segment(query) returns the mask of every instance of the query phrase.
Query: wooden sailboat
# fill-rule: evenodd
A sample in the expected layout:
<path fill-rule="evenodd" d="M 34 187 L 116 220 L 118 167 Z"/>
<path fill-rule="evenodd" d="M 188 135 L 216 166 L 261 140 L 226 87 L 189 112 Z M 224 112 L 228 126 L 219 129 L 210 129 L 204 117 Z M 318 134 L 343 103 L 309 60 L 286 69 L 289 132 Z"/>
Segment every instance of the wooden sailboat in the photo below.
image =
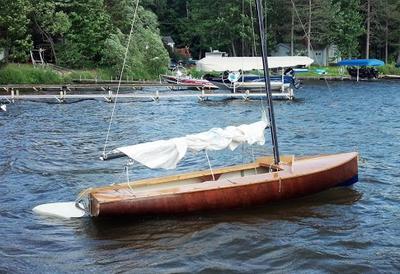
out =
<path fill-rule="evenodd" d="M 151 215 L 185 213 L 209 210 L 220 210 L 261 205 L 271 202 L 295 198 L 316 193 L 333 187 L 350 185 L 358 181 L 358 171 L 357 156 L 355 152 L 307 157 L 296 159 L 292 156 L 280 157 L 278 147 L 270 84 L 262 18 L 262 8 L 260 0 L 256 0 L 259 22 L 268 106 L 269 122 L 265 118 L 258 122 L 251 124 L 212 130 L 194 135 L 118 148 L 102 156 L 105 160 L 123 156 L 127 156 L 136 161 L 151 168 L 174 168 L 188 151 L 218 150 L 226 148 L 234 149 L 242 143 L 255 144 L 264 144 L 264 128 L 270 128 L 273 147 L 273 157 L 262 157 L 252 163 L 211 170 L 174 175 L 166 177 L 154 178 L 88 189 L 82 192 L 75 202 L 40 205 L 33 210 L 37 213 L 69 218 L 87 215 L 95 217 L 123 215 Z"/>
<path fill-rule="evenodd" d="M 149 215 L 187 213 L 196 211 L 217 210 L 236 208 L 260 205 L 275 201 L 295 198 L 319 192 L 332 187 L 349 185 L 357 181 L 357 153 L 344 153 L 341 154 L 311 157 L 292 161 L 291 157 L 284 158 L 288 162 L 282 162 L 278 165 L 274 165 L 272 157 L 259 158 L 253 163 L 235 166 L 214 170 L 215 181 L 210 171 L 203 171 L 158 178 L 147 179 L 134 182 L 110 186 L 91 189 L 85 193 L 89 203 L 86 209 L 91 216 L 138 215 Z"/>

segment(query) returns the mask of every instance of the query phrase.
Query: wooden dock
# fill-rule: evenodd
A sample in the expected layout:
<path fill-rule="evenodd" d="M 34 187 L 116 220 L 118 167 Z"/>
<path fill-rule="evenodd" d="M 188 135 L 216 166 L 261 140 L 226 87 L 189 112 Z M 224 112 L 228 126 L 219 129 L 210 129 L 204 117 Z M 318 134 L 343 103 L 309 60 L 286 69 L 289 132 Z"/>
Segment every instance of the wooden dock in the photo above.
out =
<path fill-rule="evenodd" d="M 194 98 L 200 101 L 208 100 L 212 98 L 217 99 L 239 99 L 246 100 L 266 97 L 265 93 L 252 93 L 248 92 L 244 93 L 235 93 L 207 92 L 203 90 L 202 92 L 186 91 L 181 93 L 173 92 L 175 93 L 164 91 L 165 92 L 154 91 L 150 91 L 143 93 L 122 93 L 118 94 L 118 100 L 149 100 L 153 101 L 166 100 L 174 100 L 182 98 Z M 67 102 L 69 100 L 102 100 L 106 102 L 114 102 L 117 97 L 117 95 L 111 92 L 102 94 L 97 93 L 89 94 L 70 94 L 62 90 L 59 94 L 26 94 L 14 93 L 10 95 L 0 95 L 0 101 L 9 102 L 9 103 L 21 100 L 40 101 L 55 101 L 61 103 Z M 272 94 L 273 99 L 290 100 L 294 99 L 293 94 L 278 92 Z"/>
<path fill-rule="evenodd" d="M 118 86 L 116 83 L 102 83 L 94 84 L 53 85 L 6 85 L 0 86 L 0 102 L 9 103 L 22 100 L 39 101 L 53 101 L 61 103 L 73 100 L 102 100 L 108 102 L 114 102 L 117 97 L 116 91 Z M 196 98 L 200 101 L 208 100 L 212 98 L 217 99 L 239 99 L 246 100 L 266 97 L 264 92 L 257 92 L 232 93 L 227 90 L 207 90 L 192 86 L 168 84 L 162 84 L 155 82 L 148 82 L 146 83 L 125 83 L 121 84 L 121 89 L 118 95 L 118 100 L 148 100 L 152 101 L 167 100 L 175 100 L 181 98 Z M 273 99 L 290 100 L 295 99 L 292 91 L 283 92 L 278 91 L 272 93 Z M 164 88 L 164 90 L 160 90 L 156 88 Z"/>
<path fill-rule="evenodd" d="M 0 85 L 0 90 L 7 92 L 11 92 L 11 90 L 26 91 L 33 91 L 37 92 L 42 91 L 52 91 L 56 90 L 63 91 L 63 90 L 70 91 L 83 91 L 94 90 L 98 91 L 100 90 L 104 91 L 112 89 L 116 90 L 118 88 L 119 84 L 115 82 L 103 81 L 105 82 L 93 83 L 88 83 L 66 84 L 40 84 L 36 85 L 32 84 L 22 84 Z M 120 84 L 120 88 L 125 89 L 134 89 L 132 90 L 142 89 L 148 87 L 163 87 L 173 89 L 185 89 L 192 88 L 201 90 L 202 86 L 179 84 L 175 84 L 155 82 L 125 82 Z"/>

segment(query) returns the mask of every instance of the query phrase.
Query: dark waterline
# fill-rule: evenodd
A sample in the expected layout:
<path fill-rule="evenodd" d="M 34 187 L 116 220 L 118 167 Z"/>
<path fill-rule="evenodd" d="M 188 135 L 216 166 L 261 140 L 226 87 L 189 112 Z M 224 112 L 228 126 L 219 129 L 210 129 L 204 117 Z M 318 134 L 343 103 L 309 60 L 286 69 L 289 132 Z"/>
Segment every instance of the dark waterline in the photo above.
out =
<path fill-rule="evenodd" d="M 310 82 L 296 93 L 302 99 L 295 102 L 275 102 L 275 108 L 281 154 L 306 155 L 352 151 L 360 151 L 359 182 L 351 188 L 338 188 L 313 196 L 259 208 L 185 216 L 111 221 L 94 221 L 90 219 L 60 220 L 35 216 L 31 210 L 36 205 L 49 202 L 70 201 L 84 188 L 124 181 L 126 177 L 123 170 L 126 160 L 103 162 L 97 160 L 101 153 L 112 105 L 97 101 L 85 101 L 64 105 L 25 102 L 9 105 L 7 113 L 0 113 L 0 272 L 37 273 L 88 272 L 133 272 L 137 273 L 194 272 L 214 273 L 219 272 L 257 273 L 274 272 L 351 272 L 355 273 L 400 272 L 400 144 L 400 82 L 380 81 L 376 82 L 329 82 L 329 89 L 324 82 Z M 260 101 L 223 100 L 198 103 L 194 100 L 183 99 L 171 101 L 122 103 L 117 105 L 117 114 L 112 130 L 110 147 L 172 137 L 207 130 L 211 127 L 253 122 L 260 118 Z M 265 147 L 239 148 L 233 152 L 210 153 L 212 164 L 218 166 L 251 161 L 253 157 L 271 153 L 270 139 Z M 136 165 L 130 169 L 130 178 L 140 178 L 208 168 L 205 155 L 197 154 L 185 158 L 176 171 L 152 171 Z"/>

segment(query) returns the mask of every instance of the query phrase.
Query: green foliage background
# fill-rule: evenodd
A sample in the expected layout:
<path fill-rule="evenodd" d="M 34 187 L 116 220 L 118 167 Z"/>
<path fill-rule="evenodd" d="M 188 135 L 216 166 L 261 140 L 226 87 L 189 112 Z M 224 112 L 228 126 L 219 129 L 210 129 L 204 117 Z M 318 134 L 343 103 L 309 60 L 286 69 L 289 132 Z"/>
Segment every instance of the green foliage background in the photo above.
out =
<path fill-rule="evenodd" d="M 109 71 L 112 77 L 118 77 L 123 61 L 129 33 L 137 2 L 133 0 L 0 0 L 0 49 L 6 49 L 8 62 L 29 62 L 29 51 L 45 44 L 51 46 L 46 51 L 53 63 L 70 68 L 91 70 L 98 69 Z M 255 0 L 140 0 L 126 66 L 125 76 L 131 79 L 154 79 L 167 70 L 169 56 L 161 40 L 161 36 L 172 36 L 178 48 L 189 46 L 195 60 L 203 57 L 205 52 L 215 49 L 228 52 L 232 56 L 256 56 L 260 54 L 260 49 L 255 4 Z M 266 18 L 268 45 L 271 52 L 278 43 L 296 44 L 295 54 L 301 53 L 307 41 L 307 32 L 309 25 L 311 42 L 314 48 L 321 48 L 330 44 L 336 44 L 343 58 L 365 57 L 367 3 L 371 5 L 370 58 L 384 59 L 389 63 L 400 62 L 400 0 L 262 0 Z M 172 57 L 179 58 L 176 52 L 170 51 Z"/>
<path fill-rule="evenodd" d="M 280 43 L 291 43 L 292 15 L 294 19 L 294 44 L 303 48 L 306 44 L 310 12 L 309 7 L 311 3 L 311 43 L 314 48 L 322 48 L 330 44 L 335 44 L 339 49 L 343 58 L 365 58 L 366 37 L 367 1 L 371 6 L 371 31 L 370 58 L 379 58 L 391 63 L 400 60 L 400 0 L 394 0 L 262 0 L 265 10 L 266 23 L 268 32 L 268 45 L 271 51 Z M 194 57 L 197 58 L 203 56 L 205 51 L 216 49 L 227 52 L 232 56 L 248 56 L 260 54 L 256 13 L 254 0 L 146 0 L 143 5 L 153 11 L 158 16 L 162 35 L 171 35 L 178 47 L 190 46 Z M 300 47 L 295 49 L 295 53 L 301 51 Z"/>
<path fill-rule="evenodd" d="M 38 47 L 44 43 L 50 44 L 52 55 L 56 64 L 65 67 L 78 69 L 83 68 L 106 68 L 112 71 L 117 76 L 120 72 L 130 30 L 131 23 L 135 12 L 137 2 L 128 0 L 11 0 L 0 0 L 0 48 L 8 49 L 8 62 L 27 62 L 29 58 L 29 52 L 34 46 Z M 166 71 L 169 60 L 168 54 L 161 41 L 157 17 L 153 12 L 139 5 L 133 31 L 132 42 L 128 53 L 125 74 L 131 78 L 142 79 L 151 79 Z"/>

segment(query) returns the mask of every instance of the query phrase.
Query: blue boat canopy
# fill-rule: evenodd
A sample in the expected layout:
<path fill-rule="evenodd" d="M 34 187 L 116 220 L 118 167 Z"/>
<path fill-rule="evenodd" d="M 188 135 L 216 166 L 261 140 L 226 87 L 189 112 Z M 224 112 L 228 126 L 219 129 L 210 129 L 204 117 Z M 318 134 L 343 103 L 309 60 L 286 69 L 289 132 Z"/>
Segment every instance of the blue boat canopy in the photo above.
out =
<path fill-rule="evenodd" d="M 383 61 L 376 59 L 346 59 L 337 63 L 338 66 L 383 66 L 385 63 Z"/>

